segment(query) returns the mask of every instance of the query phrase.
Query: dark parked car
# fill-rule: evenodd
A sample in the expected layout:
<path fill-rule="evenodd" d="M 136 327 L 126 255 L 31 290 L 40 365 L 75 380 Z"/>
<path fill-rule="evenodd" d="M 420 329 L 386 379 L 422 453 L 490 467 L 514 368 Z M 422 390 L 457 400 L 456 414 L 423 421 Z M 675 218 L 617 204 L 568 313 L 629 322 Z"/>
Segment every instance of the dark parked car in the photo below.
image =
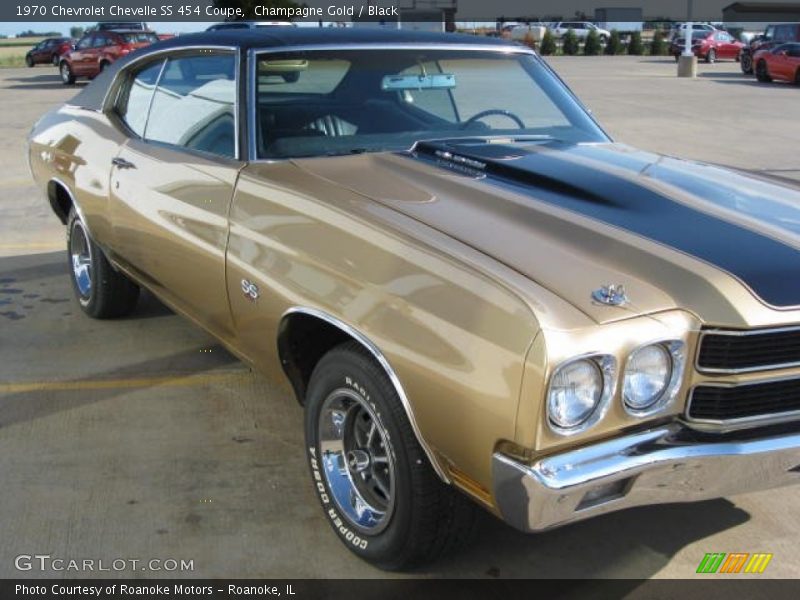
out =
<path fill-rule="evenodd" d="M 749 45 L 742 48 L 740 56 L 740 62 L 741 70 L 747 74 L 753 74 L 753 58 L 756 52 L 760 50 L 769 50 L 785 43 L 794 42 L 800 42 L 800 23 L 782 23 L 768 26 L 763 34 L 752 39 Z"/>
<path fill-rule="evenodd" d="M 73 84 L 78 77 L 93 78 L 116 60 L 138 49 L 160 41 L 155 32 L 138 30 L 116 30 L 114 31 L 95 31 L 84 36 L 73 49 L 60 59 L 59 66 L 61 78 L 64 84 Z"/>
<path fill-rule="evenodd" d="M 693 54 L 709 63 L 713 63 L 719 59 L 726 59 L 739 60 L 739 56 L 744 44 L 726 32 L 717 30 L 712 31 L 700 30 L 692 32 L 692 50 Z M 684 48 L 684 38 L 675 38 L 670 45 L 670 52 L 677 61 Z"/>
<path fill-rule="evenodd" d="M 779 44 L 776 48 L 758 50 L 753 57 L 756 77 L 762 82 L 770 82 L 774 80 L 780 80 L 792 82 L 800 85 L 800 43 Z"/>
<path fill-rule="evenodd" d="M 43 40 L 31 48 L 25 56 L 25 62 L 28 67 L 32 67 L 38 64 L 49 64 L 58 65 L 61 56 L 72 49 L 74 42 L 71 38 L 64 37 L 62 38 L 50 38 Z"/>

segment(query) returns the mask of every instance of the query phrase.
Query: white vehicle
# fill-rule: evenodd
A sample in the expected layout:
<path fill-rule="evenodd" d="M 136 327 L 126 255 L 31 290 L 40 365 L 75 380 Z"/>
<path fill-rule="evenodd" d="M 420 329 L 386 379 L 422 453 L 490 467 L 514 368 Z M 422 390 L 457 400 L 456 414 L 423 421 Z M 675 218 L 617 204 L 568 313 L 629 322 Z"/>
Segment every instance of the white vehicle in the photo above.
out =
<path fill-rule="evenodd" d="M 677 37 L 685 38 L 686 32 L 686 23 L 676 23 L 670 28 L 669 39 L 673 39 Z M 696 22 L 692 24 L 692 31 L 708 31 L 708 32 L 717 30 L 716 27 L 708 23 L 699 23 Z"/>
<path fill-rule="evenodd" d="M 571 22 L 559 22 L 553 23 L 550 29 L 555 37 L 562 38 L 571 28 L 575 33 L 580 40 L 586 38 L 592 30 L 596 31 L 602 42 L 606 42 L 610 36 L 610 32 L 600 28 L 590 22 L 582 22 L 575 21 Z"/>

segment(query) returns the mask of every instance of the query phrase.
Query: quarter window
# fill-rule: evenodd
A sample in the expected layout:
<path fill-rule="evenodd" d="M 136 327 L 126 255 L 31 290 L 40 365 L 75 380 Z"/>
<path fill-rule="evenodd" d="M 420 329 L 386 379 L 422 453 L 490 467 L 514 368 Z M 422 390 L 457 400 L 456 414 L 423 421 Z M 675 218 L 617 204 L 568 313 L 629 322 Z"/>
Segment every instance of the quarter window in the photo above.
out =
<path fill-rule="evenodd" d="M 169 58 L 154 93 L 144 136 L 146 140 L 155 141 L 234 158 L 236 145 L 235 112 L 236 85 L 235 80 L 235 57 L 231 54 L 212 55 Z"/>
<path fill-rule="evenodd" d="M 144 136 L 150 102 L 164 61 L 159 61 L 145 67 L 133 76 L 127 87 L 127 95 L 123 96 L 124 100 L 117 108 L 119 115 L 130 129 L 139 137 Z"/>
<path fill-rule="evenodd" d="M 94 37 L 90 36 L 89 37 L 85 37 L 81 39 L 78 43 L 76 47 L 76 49 L 85 49 L 90 47 L 92 43 L 93 38 Z"/>

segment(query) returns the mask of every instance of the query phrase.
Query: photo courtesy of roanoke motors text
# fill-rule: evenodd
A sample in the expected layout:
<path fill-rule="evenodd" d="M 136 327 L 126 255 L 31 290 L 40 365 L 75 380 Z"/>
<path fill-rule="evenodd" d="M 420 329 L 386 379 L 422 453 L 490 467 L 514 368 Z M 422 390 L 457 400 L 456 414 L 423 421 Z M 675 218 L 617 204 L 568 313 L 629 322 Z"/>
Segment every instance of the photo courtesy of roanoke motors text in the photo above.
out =
<path fill-rule="evenodd" d="M 495 0 L 304 0 L 40 0 L 27 4 L 13 0 L 0 10 L 0 598 L 502 598 L 538 595 L 575 598 L 790 598 L 800 574 L 800 6 L 797 0 Z"/>

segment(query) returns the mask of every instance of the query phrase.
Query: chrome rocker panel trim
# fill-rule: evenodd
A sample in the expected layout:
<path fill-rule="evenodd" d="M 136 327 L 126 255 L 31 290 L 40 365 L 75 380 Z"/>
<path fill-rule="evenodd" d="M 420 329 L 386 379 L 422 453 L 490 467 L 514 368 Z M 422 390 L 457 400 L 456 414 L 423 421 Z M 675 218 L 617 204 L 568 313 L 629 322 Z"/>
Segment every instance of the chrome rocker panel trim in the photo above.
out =
<path fill-rule="evenodd" d="M 536 460 L 530 464 L 524 464 L 498 452 L 493 455 L 493 484 L 496 504 L 503 518 L 514 527 L 527 532 L 539 531 L 633 506 L 703 500 L 800 483 L 800 432 L 776 434 L 759 439 L 692 441 L 692 434 L 682 425 L 676 423 Z M 587 492 L 597 492 L 603 485 L 610 492 L 600 500 L 587 500 Z"/>

